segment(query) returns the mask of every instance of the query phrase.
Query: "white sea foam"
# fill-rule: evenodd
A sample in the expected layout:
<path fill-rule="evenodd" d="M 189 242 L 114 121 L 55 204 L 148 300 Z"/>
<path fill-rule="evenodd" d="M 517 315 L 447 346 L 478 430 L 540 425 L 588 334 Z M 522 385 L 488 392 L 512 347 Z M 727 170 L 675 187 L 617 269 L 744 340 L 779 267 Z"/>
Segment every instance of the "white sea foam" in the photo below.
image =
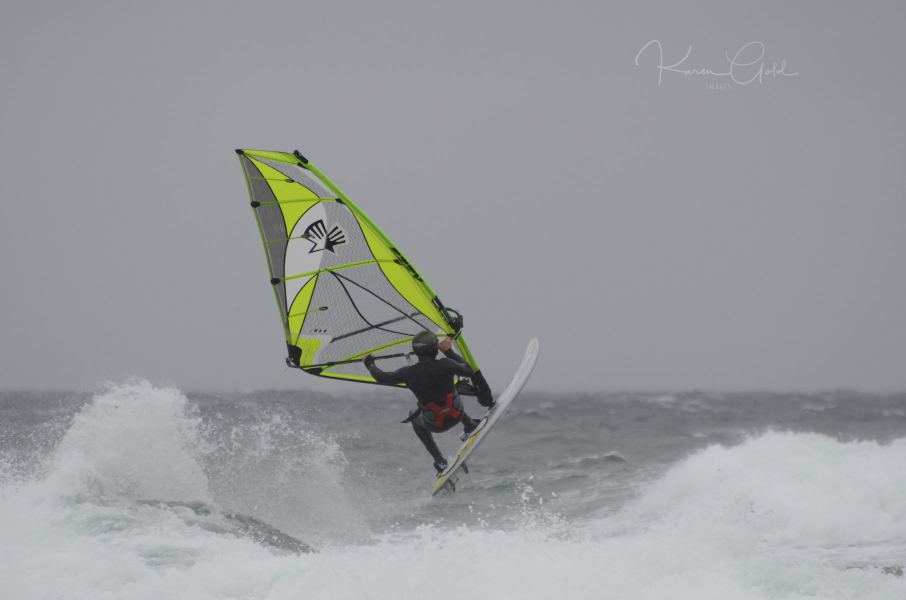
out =
<path fill-rule="evenodd" d="M 898 599 L 906 598 L 906 579 L 883 573 L 881 567 L 902 564 L 906 545 L 906 489 L 898 475 L 906 458 L 906 439 L 883 445 L 872 442 L 843 442 L 813 434 L 766 433 L 733 447 L 710 446 L 682 460 L 646 486 L 620 510 L 568 521 L 537 505 L 542 502 L 528 481 L 520 485 L 523 508 L 510 509 L 506 519 L 476 527 L 423 526 L 350 543 L 341 535 L 312 554 L 291 555 L 186 514 L 185 502 L 205 501 L 222 511 L 228 484 L 240 489 L 240 502 L 272 501 L 276 520 L 287 519 L 283 530 L 308 542 L 303 527 L 339 528 L 355 518 L 353 502 L 343 494 L 345 459 L 329 437 L 292 430 L 276 416 L 249 428 L 210 430 L 181 393 L 138 382 L 113 388 L 99 395 L 79 413 L 54 454 L 47 472 L 28 484 L 4 487 L 0 496 L 0 597 L 25 600 L 48 598 L 76 599 L 243 598 L 292 599 L 445 599 L 477 594 L 487 598 L 704 599 Z M 210 470 L 210 458 L 216 455 L 236 461 L 238 472 L 232 480 Z M 284 481 L 266 485 L 278 456 L 286 456 Z M 313 489 L 280 497 L 280 485 Z M 292 525 L 292 509 L 310 515 Z M 268 473 L 257 480 L 248 474 L 258 469 Z M 255 497 L 251 487 L 263 485 L 263 495 Z"/>
<path fill-rule="evenodd" d="M 203 438 L 199 435 L 200 419 L 193 413 L 184 395 L 176 390 L 156 388 L 144 381 L 135 381 L 124 385 L 112 386 L 97 396 L 77 415 L 56 450 L 49 477 L 44 481 L 48 491 L 63 497 L 73 494 L 84 500 L 111 500 L 117 498 L 138 498 L 159 497 L 210 501 L 206 478 L 198 460 L 207 451 Z"/>

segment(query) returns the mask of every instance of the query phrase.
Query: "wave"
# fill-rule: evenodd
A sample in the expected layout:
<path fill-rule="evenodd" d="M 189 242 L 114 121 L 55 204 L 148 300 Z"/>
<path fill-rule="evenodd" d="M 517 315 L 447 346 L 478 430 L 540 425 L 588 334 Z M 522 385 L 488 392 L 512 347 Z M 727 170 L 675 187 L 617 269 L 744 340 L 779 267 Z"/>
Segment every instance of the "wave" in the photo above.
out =
<path fill-rule="evenodd" d="M 182 519 L 187 525 L 200 527 L 205 530 L 221 535 L 227 535 L 250 540 L 283 553 L 298 554 L 315 552 L 315 549 L 292 536 L 255 517 L 228 511 L 222 511 L 201 502 L 190 502 L 155 500 L 139 501 L 143 504 L 171 511 Z"/>
<path fill-rule="evenodd" d="M 885 444 L 869 441 L 844 442 L 818 434 L 767 432 L 735 446 L 710 446 L 675 465 L 662 477 L 646 486 L 639 499 L 623 511 L 625 521 L 645 523 L 648 528 L 653 520 L 700 531 L 728 525 L 752 532 L 773 545 L 837 552 L 852 546 L 886 548 L 893 539 L 898 552 L 906 556 L 906 486 L 894 475 L 906 460 L 906 438 Z"/>
<path fill-rule="evenodd" d="M 906 597 L 906 578 L 900 577 L 906 551 L 906 488 L 897 476 L 906 457 L 906 442 L 842 441 L 820 435 L 768 432 L 734 445 L 706 447 L 651 475 L 620 508 L 580 511 L 589 495 L 614 491 L 579 487 L 544 495 L 533 488 L 539 481 L 510 472 L 496 478 L 476 474 L 472 494 L 494 494 L 495 481 L 520 497 L 516 504 L 493 503 L 474 525 L 442 526 L 435 523 L 371 532 L 364 503 L 409 504 L 439 516 L 456 506 L 475 510 L 467 493 L 441 501 L 397 495 L 384 500 L 370 489 L 356 491 L 342 447 L 324 431 L 299 425 L 275 406 L 237 413 L 217 404 L 203 414 L 179 391 L 135 382 L 105 389 L 79 411 L 42 470 L 32 480 L 0 487 L 0 596 L 12 598 L 376 598 L 458 598 L 471 592 L 494 598 L 679 598 L 762 599 L 842 598 L 879 600 Z M 617 452 L 601 452 L 557 464 L 590 473 L 634 468 Z"/>

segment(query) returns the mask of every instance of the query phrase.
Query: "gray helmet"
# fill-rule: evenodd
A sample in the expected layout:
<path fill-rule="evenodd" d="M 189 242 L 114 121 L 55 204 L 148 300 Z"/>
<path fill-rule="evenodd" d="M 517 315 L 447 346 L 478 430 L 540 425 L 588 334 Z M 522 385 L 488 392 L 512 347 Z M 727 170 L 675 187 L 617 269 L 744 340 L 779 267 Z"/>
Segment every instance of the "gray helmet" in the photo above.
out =
<path fill-rule="evenodd" d="M 438 349 L 438 344 L 436 335 L 428 331 L 424 330 L 414 336 L 412 342 L 412 350 L 416 355 L 421 356 L 433 357 L 437 355 Z"/>

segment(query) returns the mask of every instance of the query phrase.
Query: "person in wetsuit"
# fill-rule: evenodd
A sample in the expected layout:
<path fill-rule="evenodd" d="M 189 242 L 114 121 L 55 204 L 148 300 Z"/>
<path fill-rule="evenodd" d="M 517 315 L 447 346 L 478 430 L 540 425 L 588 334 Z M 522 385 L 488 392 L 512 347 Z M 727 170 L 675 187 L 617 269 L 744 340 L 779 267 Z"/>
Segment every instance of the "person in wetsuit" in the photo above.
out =
<path fill-rule="evenodd" d="M 479 422 L 469 417 L 454 386 L 454 374 L 469 378 L 474 374 L 472 368 L 457 354 L 452 350 L 452 340 L 447 337 L 438 343 L 436 335 L 424 330 L 412 339 L 413 352 L 418 356 L 418 363 L 390 372 L 385 372 L 376 366 L 374 357 L 370 355 L 364 357 L 364 364 L 377 382 L 387 384 L 406 384 L 415 395 L 419 408 L 412 412 L 407 420 L 412 423 L 414 431 L 434 460 L 434 467 L 440 473 L 448 464 L 433 438 L 432 433 L 444 432 L 461 422 L 467 435 L 474 431 Z M 444 353 L 444 358 L 437 359 L 438 350 Z"/>

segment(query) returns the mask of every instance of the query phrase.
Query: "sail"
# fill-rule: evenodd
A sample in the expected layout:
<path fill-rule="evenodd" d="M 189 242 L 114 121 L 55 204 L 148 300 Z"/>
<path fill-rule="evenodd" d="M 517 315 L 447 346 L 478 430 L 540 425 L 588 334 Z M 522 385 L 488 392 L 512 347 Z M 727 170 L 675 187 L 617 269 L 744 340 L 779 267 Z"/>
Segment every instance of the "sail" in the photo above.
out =
<path fill-rule="evenodd" d="M 265 250 L 273 288 L 280 313 L 288 352 L 287 363 L 319 376 L 376 384 L 360 359 L 370 353 L 379 359 L 382 370 L 392 370 L 410 364 L 408 354 L 412 337 L 423 329 L 439 336 L 456 336 L 459 332 L 455 311 L 446 308 L 415 268 L 382 231 L 318 169 L 300 154 L 240 149 L 236 150 L 245 174 L 253 208 Z M 461 335 L 456 338 L 456 347 L 475 372 L 480 370 Z M 480 388 L 487 388 L 481 375 L 472 381 Z"/>

